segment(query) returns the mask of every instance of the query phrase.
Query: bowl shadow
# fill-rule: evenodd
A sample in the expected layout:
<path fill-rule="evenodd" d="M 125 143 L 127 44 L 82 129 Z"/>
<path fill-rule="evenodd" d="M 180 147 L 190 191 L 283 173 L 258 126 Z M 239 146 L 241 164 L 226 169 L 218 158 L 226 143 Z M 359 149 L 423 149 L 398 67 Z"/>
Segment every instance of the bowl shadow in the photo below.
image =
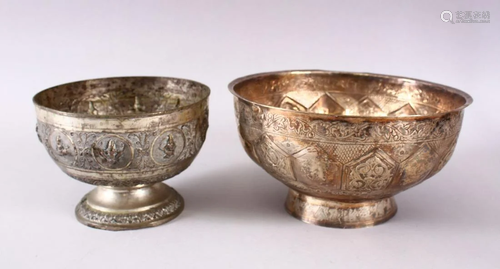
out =
<path fill-rule="evenodd" d="M 180 184 L 174 184 L 174 188 L 184 197 L 185 203 L 185 209 L 181 216 L 188 218 L 192 216 L 215 219 L 247 221 L 252 220 L 261 221 L 263 220 L 291 218 L 286 212 L 284 208 L 284 204 L 288 188 L 278 181 L 273 178 L 263 170 L 256 166 L 247 165 L 243 166 L 232 167 L 209 173 L 201 178 L 197 177 L 187 178 Z"/>
<path fill-rule="evenodd" d="M 483 210 L 479 210 L 485 205 L 479 201 L 463 198 L 467 196 L 459 194 L 464 190 L 457 189 L 453 192 L 439 184 L 427 184 L 427 186 L 418 186 L 414 189 L 408 190 L 395 196 L 396 202 L 398 205 L 398 213 L 390 222 L 395 224 L 407 226 L 422 227 L 432 227 L 435 229 L 455 230 L 463 232 L 473 230 L 480 226 L 485 229 L 492 229 L 495 224 L 488 220 L 489 217 L 485 215 Z M 443 177 L 442 180 L 447 180 Z"/>
<path fill-rule="evenodd" d="M 221 220 L 227 222 L 249 221 L 254 222 L 267 222 L 271 221 L 297 223 L 285 210 L 284 205 L 288 191 L 287 187 L 257 166 L 249 165 L 231 167 L 210 172 L 202 176 L 191 176 L 174 183 L 173 187 L 183 196 L 186 203 L 184 211 L 179 218 L 209 219 L 215 221 Z M 448 192 L 437 184 L 433 186 L 418 186 L 395 196 L 398 207 L 398 213 L 383 226 L 422 226 L 443 227 L 461 229 L 471 225 L 471 220 L 464 215 L 463 209 L 473 207 L 470 201 L 461 201 L 454 192 Z M 485 217 L 478 213 L 468 213 L 481 223 Z"/>

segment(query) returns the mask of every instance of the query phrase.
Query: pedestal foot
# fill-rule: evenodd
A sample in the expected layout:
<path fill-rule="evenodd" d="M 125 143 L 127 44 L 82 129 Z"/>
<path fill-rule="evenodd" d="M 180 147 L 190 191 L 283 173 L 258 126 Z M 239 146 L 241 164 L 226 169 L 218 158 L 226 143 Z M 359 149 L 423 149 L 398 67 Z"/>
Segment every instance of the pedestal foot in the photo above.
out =
<path fill-rule="evenodd" d="M 163 183 L 157 183 L 152 185 L 144 185 L 133 187 L 109 187 L 99 186 L 87 194 L 83 198 L 77 206 L 75 212 L 78 220 L 82 223 L 90 227 L 108 230 L 124 230 L 137 229 L 157 226 L 167 222 L 175 218 L 182 212 L 184 205 L 183 198 L 173 189 Z"/>

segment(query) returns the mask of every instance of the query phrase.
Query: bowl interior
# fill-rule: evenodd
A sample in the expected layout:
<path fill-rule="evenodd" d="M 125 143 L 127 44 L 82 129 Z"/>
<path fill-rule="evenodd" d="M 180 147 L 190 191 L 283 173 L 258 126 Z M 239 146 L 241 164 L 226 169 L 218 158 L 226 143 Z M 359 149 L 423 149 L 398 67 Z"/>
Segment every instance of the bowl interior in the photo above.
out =
<path fill-rule="evenodd" d="M 61 112 L 89 115 L 102 116 L 116 116 L 142 114 L 155 114 L 178 109 L 198 102 L 208 97 L 209 93 L 208 87 L 202 84 L 188 80 L 174 78 L 152 77 L 124 77 L 120 78 L 109 78 L 89 80 L 70 83 L 50 88 L 39 93 L 34 98 L 34 102 L 39 106 Z"/>
<path fill-rule="evenodd" d="M 337 115 L 397 117 L 402 116 L 429 115 L 462 109 L 470 103 L 472 99 L 465 93 L 449 87 L 419 80 L 381 75 L 357 73 L 343 73 L 323 71 L 285 71 L 272 73 L 259 74 L 239 79 L 232 83 L 232 90 L 238 96 L 251 102 L 276 108 L 313 113 Z"/>

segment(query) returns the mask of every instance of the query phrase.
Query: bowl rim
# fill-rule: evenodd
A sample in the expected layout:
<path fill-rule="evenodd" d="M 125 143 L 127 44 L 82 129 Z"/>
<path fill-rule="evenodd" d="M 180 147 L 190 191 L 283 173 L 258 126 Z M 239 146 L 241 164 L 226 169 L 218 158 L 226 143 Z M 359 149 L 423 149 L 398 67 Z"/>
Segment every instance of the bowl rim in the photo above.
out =
<path fill-rule="evenodd" d="M 35 94 L 32 99 L 33 104 L 38 108 L 46 111 L 55 114 L 77 118 L 109 119 L 113 119 L 140 118 L 170 114 L 175 112 L 185 110 L 198 105 L 206 101 L 211 93 L 211 89 L 206 85 L 197 81 L 192 80 L 188 79 L 175 77 L 153 76 L 113 76 L 111 77 L 100 77 L 96 78 L 79 80 L 61 84 L 47 88 Z M 191 104 L 187 105 L 174 109 L 170 109 L 158 112 L 142 113 L 138 114 L 116 115 L 95 115 L 84 113 L 67 112 L 45 106 L 41 104 L 35 99 L 42 94 L 56 88 L 76 83 L 80 83 L 88 81 L 98 80 L 117 79 L 143 79 L 147 78 L 156 79 L 170 79 L 181 80 L 194 83 L 199 85 L 207 90 L 206 95 L 199 100 Z"/>
<path fill-rule="evenodd" d="M 257 73 L 237 78 L 228 84 L 229 91 L 236 97 L 254 105 L 280 111 L 286 113 L 290 113 L 307 116 L 313 116 L 321 118 L 336 119 L 352 119 L 375 120 L 391 120 L 414 119 L 424 119 L 440 117 L 450 113 L 462 111 L 474 101 L 471 96 L 465 92 L 455 88 L 432 82 L 403 76 L 379 74 L 375 73 L 365 72 L 332 71 L 319 69 L 298 69 L 296 70 L 288 70 L 265 72 Z M 272 75 L 280 75 L 282 74 L 327 74 L 350 75 L 380 78 L 405 80 L 439 87 L 449 92 L 460 96 L 465 99 L 465 103 L 459 107 L 442 112 L 425 115 L 386 116 L 373 116 L 351 115 L 343 115 L 325 114 L 313 112 L 299 111 L 291 110 L 275 106 L 262 104 L 248 99 L 235 92 L 234 87 L 242 82 L 261 77 Z"/>

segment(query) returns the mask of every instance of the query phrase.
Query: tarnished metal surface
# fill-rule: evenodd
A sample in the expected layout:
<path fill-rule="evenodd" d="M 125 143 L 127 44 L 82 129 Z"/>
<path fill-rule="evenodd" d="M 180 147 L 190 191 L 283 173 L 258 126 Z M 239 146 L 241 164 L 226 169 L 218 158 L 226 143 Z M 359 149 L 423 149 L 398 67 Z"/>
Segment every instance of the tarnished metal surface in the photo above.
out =
<path fill-rule="evenodd" d="M 463 117 L 463 109 L 473 101 L 466 93 L 449 87 L 419 80 L 382 75 L 317 71 L 284 71 L 253 75 L 235 80 L 230 85 L 230 89 L 235 96 L 236 115 L 242 144 L 250 157 L 269 173 L 291 189 L 286 204 L 287 210 L 296 217 L 310 223 L 335 227 L 358 227 L 369 226 L 387 220 L 396 213 L 396 205 L 392 197 L 399 192 L 414 186 L 440 171 L 450 158 L 456 145 Z"/>
<path fill-rule="evenodd" d="M 54 160 L 65 173 L 78 180 L 99 186 L 83 198 L 76 210 L 77 217 L 83 223 L 92 227 L 113 230 L 133 229 L 159 225 L 175 217 L 183 210 L 183 198 L 174 190 L 161 182 L 181 172 L 189 166 L 199 151 L 204 141 L 208 125 L 208 102 L 209 88 L 197 82 L 173 78 L 149 77 L 123 77 L 90 80 L 71 83 L 54 87 L 38 93 L 34 98 L 38 121 L 37 126 L 38 137 Z"/>

